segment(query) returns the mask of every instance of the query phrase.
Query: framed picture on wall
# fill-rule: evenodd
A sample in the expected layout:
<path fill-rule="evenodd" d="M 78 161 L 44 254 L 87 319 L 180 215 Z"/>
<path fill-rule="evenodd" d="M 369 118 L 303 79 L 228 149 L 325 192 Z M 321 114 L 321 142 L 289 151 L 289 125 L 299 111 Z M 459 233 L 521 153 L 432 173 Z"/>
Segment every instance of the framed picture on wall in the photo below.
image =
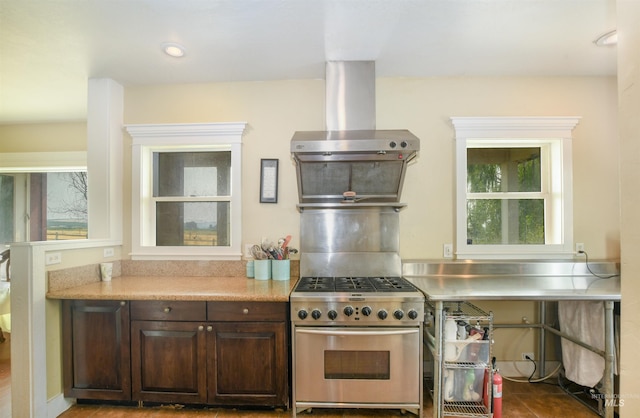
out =
<path fill-rule="evenodd" d="M 278 195 L 278 169 L 279 159 L 261 159 L 260 182 L 260 203 L 277 203 Z"/>

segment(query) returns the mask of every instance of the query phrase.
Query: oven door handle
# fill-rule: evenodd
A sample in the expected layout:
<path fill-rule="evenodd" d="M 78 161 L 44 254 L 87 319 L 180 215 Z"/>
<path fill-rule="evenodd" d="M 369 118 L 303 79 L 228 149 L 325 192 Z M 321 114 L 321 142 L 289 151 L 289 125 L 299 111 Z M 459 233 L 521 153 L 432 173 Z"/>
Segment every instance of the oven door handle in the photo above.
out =
<path fill-rule="evenodd" d="M 322 335 L 351 336 L 357 335 L 362 336 L 371 336 L 404 335 L 418 333 L 420 329 L 409 329 L 387 330 L 375 330 L 371 329 L 365 330 L 348 330 L 340 331 L 342 330 L 314 329 L 304 329 L 296 328 L 295 332 L 300 333 Z"/>

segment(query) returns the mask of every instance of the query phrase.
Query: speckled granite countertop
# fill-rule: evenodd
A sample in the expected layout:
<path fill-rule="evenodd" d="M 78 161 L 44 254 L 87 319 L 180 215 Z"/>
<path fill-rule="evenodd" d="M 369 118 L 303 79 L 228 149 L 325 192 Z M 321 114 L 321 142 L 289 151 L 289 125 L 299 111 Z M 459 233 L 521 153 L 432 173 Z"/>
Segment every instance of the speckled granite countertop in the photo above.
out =
<path fill-rule="evenodd" d="M 289 301 L 289 295 L 297 280 L 293 278 L 287 281 L 269 280 L 256 280 L 251 278 L 237 277 L 210 277 L 122 276 L 113 278 L 110 282 L 99 281 L 63 289 L 50 291 L 46 297 L 50 299 L 90 299 L 113 300 L 170 300 L 245 301 L 261 301 L 284 302 Z"/>
<path fill-rule="evenodd" d="M 245 277 L 246 261 L 147 261 L 117 260 L 113 263 L 113 279 L 108 282 L 101 282 L 98 263 L 48 272 L 48 289 L 47 298 L 54 299 L 146 300 L 223 301 L 288 301 L 290 292 L 296 284 L 299 273 L 298 261 L 291 261 L 291 278 L 285 281 L 273 280 L 259 280 Z"/>

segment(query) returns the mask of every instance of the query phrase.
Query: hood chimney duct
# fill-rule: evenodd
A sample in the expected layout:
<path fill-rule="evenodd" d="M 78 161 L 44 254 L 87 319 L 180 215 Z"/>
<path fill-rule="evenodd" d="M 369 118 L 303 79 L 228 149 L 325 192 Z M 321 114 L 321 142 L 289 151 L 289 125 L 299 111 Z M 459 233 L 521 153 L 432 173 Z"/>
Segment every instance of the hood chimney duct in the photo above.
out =
<path fill-rule="evenodd" d="M 375 130 L 376 111 L 375 106 L 375 61 L 330 61 L 326 63 L 325 111 L 327 131 L 364 130 Z"/>

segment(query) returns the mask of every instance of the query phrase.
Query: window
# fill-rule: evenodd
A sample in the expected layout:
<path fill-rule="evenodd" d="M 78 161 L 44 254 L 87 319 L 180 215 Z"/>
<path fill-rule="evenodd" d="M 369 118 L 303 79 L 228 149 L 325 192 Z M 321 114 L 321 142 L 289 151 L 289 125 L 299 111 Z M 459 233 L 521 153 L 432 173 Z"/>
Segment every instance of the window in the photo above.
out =
<path fill-rule="evenodd" d="M 67 172 L 9 173 L 0 174 L 0 243 L 7 243 L 23 241 L 45 241 L 87 239 L 88 235 L 87 196 L 87 175 L 85 171 Z M 27 193 L 22 192 L 27 189 Z"/>
<path fill-rule="evenodd" d="M 14 178 L 12 175 L 0 174 L 0 244 L 10 243 L 14 241 L 15 218 L 14 207 Z M 0 252 L 5 249 L 0 245 Z"/>
<path fill-rule="evenodd" d="M 535 258 L 568 258 L 573 257 L 571 132 L 579 118 L 452 118 L 456 133 L 456 164 L 457 256 L 464 259 Z"/>
<path fill-rule="evenodd" d="M 241 137 L 245 124 L 187 124 L 183 125 L 131 125 L 126 127 L 133 139 L 133 195 L 132 200 L 133 247 L 132 259 L 239 259 L 241 255 L 241 148 Z"/>
<path fill-rule="evenodd" d="M 231 151 L 210 151 L 208 152 L 153 152 L 153 198 L 156 221 L 156 246 L 229 246 L 229 215 L 231 174 Z"/>
<path fill-rule="evenodd" d="M 14 242 L 68 240 L 88 239 L 88 222 L 86 152 L 34 153 L 10 153 L 0 154 L 0 245 Z"/>

